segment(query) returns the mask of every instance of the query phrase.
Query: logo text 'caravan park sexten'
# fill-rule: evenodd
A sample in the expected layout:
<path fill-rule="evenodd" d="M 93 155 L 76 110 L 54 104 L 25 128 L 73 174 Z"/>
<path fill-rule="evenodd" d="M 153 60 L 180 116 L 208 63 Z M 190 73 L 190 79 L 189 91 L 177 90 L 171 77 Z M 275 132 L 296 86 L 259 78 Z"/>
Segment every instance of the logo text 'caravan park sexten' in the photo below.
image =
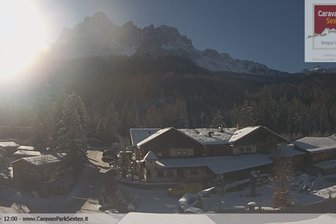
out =
<path fill-rule="evenodd" d="M 336 0 L 305 0 L 305 62 L 336 62 Z"/>

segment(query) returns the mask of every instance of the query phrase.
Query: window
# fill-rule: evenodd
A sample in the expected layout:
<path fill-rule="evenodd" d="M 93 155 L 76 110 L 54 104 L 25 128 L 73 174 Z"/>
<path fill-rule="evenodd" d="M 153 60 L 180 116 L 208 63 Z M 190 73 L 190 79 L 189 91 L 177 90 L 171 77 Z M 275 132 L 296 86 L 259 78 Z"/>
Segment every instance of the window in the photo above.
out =
<path fill-rule="evenodd" d="M 146 169 L 146 175 L 147 179 L 150 179 L 151 177 L 151 171 L 148 169 Z"/>
<path fill-rule="evenodd" d="M 245 148 L 246 152 L 247 153 L 251 153 L 252 151 L 250 146 L 248 146 Z"/>
<path fill-rule="evenodd" d="M 321 154 L 317 154 L 313 155 L 313 161 L 320 161 L 325 160 L 329 157 L 327 153 L 323 153 Z"/>
<path fill-rule="evenodd" d="M 164 177 L 164 173 L 162 169 L 158 169 L 157 172 L 157 177 Z"/>
<path fill-rule="evenodd" d="M 233 154 L 238 154 L 239 152 L 239 148 L 233 148 Z"/>
<path fill-rule="evenodd" d="M 193 175 L 198 175 L 198 168 L 193 168 L 190 170 L 190 174 Z"/>
<path fill-rule="evenodd" d="M 187 152 L 183 150 L 184 151 L 177 151 L 177 156 L 186 156 L 187 154 Z"/>
<path fill-rule="evenodd" d="M 170 156 L 174 157 L 178 157 L 182 156 L 180 157 L 187 156 L 193 156 L 193 149 L 184 148 L 180 149 L 182 148 L 172 148 L 174 149 L 170 149 L 169 152 Z"/>
<path fill-rule="evenodd" d="M 175 171 L 172 169 L 168 169 L 166 172 L 167 177 L 175 177 Z"/>

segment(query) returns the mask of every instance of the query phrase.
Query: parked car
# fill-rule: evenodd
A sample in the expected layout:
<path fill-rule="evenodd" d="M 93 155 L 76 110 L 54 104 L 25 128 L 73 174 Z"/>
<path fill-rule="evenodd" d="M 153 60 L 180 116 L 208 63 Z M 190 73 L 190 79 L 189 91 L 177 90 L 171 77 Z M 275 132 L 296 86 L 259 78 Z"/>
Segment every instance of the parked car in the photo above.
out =
<path fill-rule="evenodd" d="M 179 210 L 180 213 L 203 213 L 205 212 L 204 207 L 204 201 L 213 198 L 213 197 L 215 193 L 215 187 L 211 187 L 195 193 L 196 194 L 186 193 L 180 198 L 178 202 Z"/>
<path fill-rule="evenodd" d="M 181 184 L 168 188 L 168 193 L 170 196 L 177 197 L 181 197 L 186 193 L 195 193 L 201 191 L 203 188 L 203 184 L 199 183 L 183 183 L 185 184 Z"/>
<path fill-rule="evenodd" d="M 116 150 L 109 148 L 110 149 L 105 149 L 103 152 L 102 156 L 104 157 L 105 156 L 117 156 L 117 154 L 118 154 Z"/>
<path fill-rule="evenodd" d="M 119 158 L 127 157 L 129 160 L 134 161 L 135 159 L 135 154 L 131 151 L 120 151 L 117 156 Z"/>

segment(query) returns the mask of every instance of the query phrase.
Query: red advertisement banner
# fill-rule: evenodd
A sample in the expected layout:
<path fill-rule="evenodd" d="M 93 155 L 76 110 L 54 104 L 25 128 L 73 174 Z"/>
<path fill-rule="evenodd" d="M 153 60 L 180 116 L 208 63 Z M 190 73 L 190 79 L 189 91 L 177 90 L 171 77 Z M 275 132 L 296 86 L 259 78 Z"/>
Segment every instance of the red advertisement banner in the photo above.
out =
<path fill-rule="evenodd" d="M 333 29 L 333 28 L 336 29 L 336 5 L 315 5 L 314 10 L 314 33 L 317 34 L 321 34 L 326 28 Z"/>

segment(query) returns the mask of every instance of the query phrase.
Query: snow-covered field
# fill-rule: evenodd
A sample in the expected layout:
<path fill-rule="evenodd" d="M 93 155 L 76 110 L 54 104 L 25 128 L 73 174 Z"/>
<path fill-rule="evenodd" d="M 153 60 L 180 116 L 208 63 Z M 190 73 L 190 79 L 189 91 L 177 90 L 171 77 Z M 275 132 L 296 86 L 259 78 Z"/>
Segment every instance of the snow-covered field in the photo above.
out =
<path fill-rule="evenodd" d="M 331 224 L 335 223 L 336 217 L 334 214 L 267 214 L 191 214 L 159 214 L 137 213 L 129 213 L 122 218 L 118 223 L 121 224 L 145 224 L 149 223 L 162 224 L 184 224 L 188 223 L 197 224 L 224 224 L 228 223 L 233 224 L 276 224 L 274 223 L 281 224 L 311 224 L 316 223 Z"/>
<path fill-rule="evenodd" d="M 129 187 L 125 186 L 121 184 L 118 184 L 118 190 L 122 191 L 126 193 L 131 196 L 135 197 L 136 203 L 136 211 L 141 212 L 165 213 L 177 213 L 178 211 L 178 198 L 174 198 L 169 196 L 167 192 L 167 189 L 161 189 L 147 190 Z"/>
<path fill-rule="evenodd" d="M 311 177 L 307 175 L 297 175 L 294 179 L 294 183 L 290 191 L 292 201 L 297 205 L 303 206 L 308 205 L 325 200 L 329 198 L 336 198 L 336 184 L 335 180 L 336 176 L 320 177 Z M 264 208 L 273 208 L 272 189 L 272 184 L 264 184 L 257 187 L 256 191 L 257 195 L 254 197 L 250 195 L 250 189 L 248 188 L 240 191 L 221 193 L 220 189 L 218 189 L 216 194 L 213 196 L 204 200 L 204 207 L 206 211 L 216 211 L 220 209 L 226 209 L 243 208 L 250 202 L 256 202 L 258 208 L 259 205 Z M 135 197 L 137 202 L 136 211 L 141 212 L 168 213 L 178 213 L 178 199 L 172 197 L 167 194 L 167 189 L 147 190 L 129 187 L 119 184 L 118 187 L 119 190 L 125 192 L 129 195 Z M 305 185 L 309 186 L 310 190 L 304 191 L 301 188 Z"/>

